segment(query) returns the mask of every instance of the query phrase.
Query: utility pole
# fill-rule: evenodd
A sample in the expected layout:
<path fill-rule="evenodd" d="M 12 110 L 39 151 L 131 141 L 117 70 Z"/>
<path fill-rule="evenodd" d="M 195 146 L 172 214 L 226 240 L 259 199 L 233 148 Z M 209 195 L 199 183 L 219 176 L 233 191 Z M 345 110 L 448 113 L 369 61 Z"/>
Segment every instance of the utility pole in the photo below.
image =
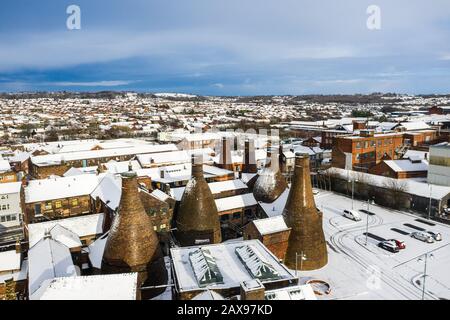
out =
<path fill-rule="evenodd" d="M 430 192 L 429 205 L 428 216 L 428 220 L 431 220 L 431 214 L 432 198 L 432 184 L 429 184 Z"/>
<path fill-rule="evenodd" d="M 424 260 L 421 259 L 423 258 L 419 258 L 418 261 L 425 261 L 424 262 L 424 271 L 423 278 L 422 295 L 422 300 L 426 299 L 425 298 L 426 285 L 427 269 L 428 256 L 429 256 L 431 260 L 434 256 L 433 254 L 425 253 L 424 256 L 425 256 Z"/>

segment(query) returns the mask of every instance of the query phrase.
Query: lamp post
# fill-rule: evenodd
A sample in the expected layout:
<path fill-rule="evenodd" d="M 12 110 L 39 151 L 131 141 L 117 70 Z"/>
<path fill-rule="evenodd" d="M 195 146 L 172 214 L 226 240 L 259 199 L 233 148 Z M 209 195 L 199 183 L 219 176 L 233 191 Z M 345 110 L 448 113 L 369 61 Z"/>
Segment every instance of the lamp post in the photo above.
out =
<path fill-rule="evenodd" d="M 432 184 L 429 184 L 430 194 L 429 201 L 428 220 L 432 219 L 431 218 L 431 213 L 432 197 Z"/>
<path fill-rule="evenodd" d="M 298 263 L 298 257 L 300 257 L 300 270 L 302 270 L 303 262 L 305 260 L 307 260 L 306 256 L 303 252 L 303 250 L 300 255 L 296 252 L 295 255 L 295 268 L 296 270 L 295 275 L 297 278 L 298 267 L 297 269 Z"/>
<path fill-rule="evenodd" d="M 359 181 L 356 179 L 352 179 L 354 180 L 349 181 L 351 180 L 347 181 L 352 183 L 352 211 L 354 208 L 354 183 Z"/>
<path fill-rule="evenodd" d="M 419 257 L 418 261 L 424 261 L 424 270 L 423 279 L 422 296 L 422 300 L 426 299 L 425 298 L 426 279 L 427 274 L 427 267 L 428 257 L 429 255 L 430 259 L 434 258 L 434 256 L 433 254 L 425 253 L 424 255 L 424 259 L 420 258 Z"/>
<path fill-rule="evenodd" d="M 369 199 L 368 199 L 367 203 L 366 226 L 366 230 L 365 245 L 367 246 L 368 241 L 368 237 L 369 221 L 370 205 L 371 203 L 374 204 L 374 201 Z"/>

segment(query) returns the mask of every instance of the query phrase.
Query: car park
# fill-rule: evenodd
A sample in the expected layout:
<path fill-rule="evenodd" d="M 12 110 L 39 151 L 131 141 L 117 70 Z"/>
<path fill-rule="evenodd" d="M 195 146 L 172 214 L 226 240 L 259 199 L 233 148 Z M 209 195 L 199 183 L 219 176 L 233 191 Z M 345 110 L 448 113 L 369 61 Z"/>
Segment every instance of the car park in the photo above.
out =
<path fill-rule="evenodd" d="M 387 241 L 383 241 L 379 242 L 378 246 L 381 248 L 391 252 L 395 253 L 399 252 L 399 248 L 396 243 L 395 241 L 389 240 L 385 240 Z"/>
<path fill-rule="evenodd" d="M 435 241 L 440 241 L 442 240 L 442 236 L 441 233 L 429 231 L 427 231 L 428 234 L 432 236 Z"/>
<path fill-rule="evenodd" d="M 359 212 L 358 212 L 354 210 L 344 210 L 343 212 L 343 216 L 349 219 L 356 221 L 361 221 L 361 216 L 360 218 Z"/>
<path fill-rule="evenodd" d="M 419 231 L 411 233 L 411 237 L 412 237 L 421 241 L 429 243 L 434 243 L 435 240 L 434 239 L 431 235 L 425 232 Z"/>

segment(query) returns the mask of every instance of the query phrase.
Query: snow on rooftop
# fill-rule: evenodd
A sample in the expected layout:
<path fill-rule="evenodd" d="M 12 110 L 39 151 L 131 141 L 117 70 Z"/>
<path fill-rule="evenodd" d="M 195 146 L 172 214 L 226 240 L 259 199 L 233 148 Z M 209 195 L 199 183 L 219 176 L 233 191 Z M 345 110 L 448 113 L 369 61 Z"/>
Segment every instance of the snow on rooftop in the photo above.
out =
<path fill-rule="evenodd" d="M 259 202 L 260 207 L 264 210 L 265 214 L 269 217 L 272 217 L 277 216 L 282 214 L 286 204 L 289 193 L 290 187 L 289 185 L 288 187 L 273 203 L 269 203 Z"/>
<path fill-rule="evenodd" d="M 8 251 L 0 252 L 0 273 L 7 271 L 20 270 L 21 266 L 21 254 L 16 252 L 15 250 L 10 250 Z"/>
<path fill-rule="evenodd" d="M 284 220 L 283 216 L 279 215 L 278 216 L 270 217 L 270 218 L 254 220 L 253 222 L 256 227 L 261 235 L 263 235 L 270 234 L 287 230 L 291 229 L 289 228 L 288 228 Z"/>
<path fill-rule="evenodd" d="M 218 269 L 223 277 L 223 283 L 217 283 L 207 286 L 211 289 L 230 288 L 234 287 L 238 288 L 243 281 L 248 281 L 254 279 L 252 275 L 236 253 L 236 248 L 251 245 L 253 249 L 263 261 L 271 265 L 276 273 L 278 274 L 280 279 L 294 279 L 293 274 L 284 266 L 277 259 L 259 240 L 249 240 L 247 241 L 236 241 L 218 244 L 202 246 L 200 247 L 208 249 L 216 264 Z M 189 260 L 189 254 L 198 250 L 199 246 L 192 247 L 172 248 L 171 253 L 178 286 L 181 292 L 196 290 L 200 288 Z M 273 279 L 263 279 L 262 282 L 273 282 Z"/>
<path fill-rule="evenodd" d="M 229 197 L 218 199 L 215 200 L 216 205 L 218 210 L 218 212 L 228 211 L 229 210 L 247 207 L 257 205 L 257 202 L 253 195 L 253 193 L 248 193 L 246 194 L 245 194 Z"/>
<path fill-rule="evenodd" d="M 20 182 L 11 182 L 9 183 L 0 183 L 0 195 L 4 195 L 9 194 L 19 193 L 21 189 L 22 183 Z"/>
<path fill-rule="evenodd" d="M 424 171 L 428 171 L 428 162 L 424 161 L 416 162 L 414 162 L 409 159 L 400 160 L 384 160 L 385 164 L 389 166 L 393 171 L 398 172 L 409 172 Z"/>
<path fill-rule="evenodd" d="M 89 259 L 91 263 L 94 268 L 101 269 L 101 265 L 104 251 L 106 244 L 108 238 L 109 232 L 107 232 L 88 246 L 89 255 Z"/>
<path fill-rule="evenodd" d="M 25 190 L 25 203 L 32 203 L 51 200 L 88 195 L 96 188 L 99 183 L 99 179 L 104 176 L 97 176 L 93 174 L 86 174 L 77 176 L 52 178 L 37 180 L 30 180 Z M 45 192 L 41 191 L 45 190 Z"/>
<path fill-rule="evenodd" d="M 39 299 L 42 300 L 136 300 L 137 296 L 137 273 L 127 273 L 125 274 L 97 275 L 86 276 L 68 277 L 56 278 L 51 281 Z"/>
<path fill-rule="evenodd" d="M 447 196 L 450 192 L 450 187 L 446 186 L 434 185 L 434 183 L 430 189 L 430 184 L 423 182 L 417 181 L 413 179 L 402 179 L 401 183 L 405 185 L 406 192 L 412 194 L 426 198 L 430 198 L 430 190 L 431 192 L 431 198 L 438 200 L 442 199 Z M 368 183 L 373 186 L 384 187 L 391 182 L 395 183 L 399 181 L 396 179 L 370 174 L 359 172 L 351 171 L 339 168 L 333 167 L 326 170 L 330 172 L 338 174 L 342 179 L 358 179 L 358 175 L 364 175 L 367 179 Z"/>
<path fill-rule="evenodd" d="M 57 224 L 75 234 L 80 238 L 87 236 L 99 234 L 103 233 L 103 225 L 104 213 L 94 214 L 75 217 L 58 220 L 55 220 L 38 223 L 29 224 L 28 228 L 30 247 L 31 247 L 41 240 L 44 236 L 46 232 L 52 230 Z"/>
<path fill-rule="evenodd" d="M 28 250 L 29 270 L 29 291 L 31 300 L 38 298 L 41 292 L 39 289 L 44 289 L 46 286 L 46 281 L 51 280 L 57 277 L 69 277 L 78 275 L 77 271 L 73 263 L 72 257 L 68 247 L 61 243 L 51 238 L 42 239 Z"/>
<path fill-rule="evenodd" d="M 316 296 L 313 289 L 310 284 L 304 284 L 306 285 L 301 285 L 288 287 L 280 289 L 266 291 L 265 296 L 266 300 L 317 300 Z"/>
<path fill-rule="evenodd" d="M 138 161 L 137 160 L 116 162 L 118 161 L 116 161 L 112 160 L 107 163 L 103 164 L 106 168 L 108 172 L 114 174 L 118 174 L 129 171 L 129 167 L 131 163 L 132 170 L 135 171 L 141 169 L 141 167 Z"/>
<path fill-rule="evenodd" d="M 97 197 L 112 210 L 116 210 L 120 204 L 120 200 L 122 191 L 122 181 L 120 176 L 116 176 L 111 174 L 106 174 L 108 175 L 104 175 L 100 182 L 90 195 L 93 199 L 97 199 Z"/>
<path fill-rule="evenodd" d="M 167 144 L 163 145 L 146 145 L 134 146 L 125 148 L 121 148 L 98 150 L 92 150 L 86 151 L 57 154 L 43 155 L 31 157 L 31 161 L 36 165 L 41 166 L 53 165 L 57 165 L 61 163 L 61 161 L 71 161 L 89 159 L 109 157 L 117 157 L 127 155 L 133 155 L 153 153 L 159 152 L 163 152 L 178 151 L 177 147 L 173 144 Z"/>
<path fill-rule="evenodd" d="M 11 167 L 8 161 L 0 158 L 0 173 L 6 172 L 11 170 Z"/>

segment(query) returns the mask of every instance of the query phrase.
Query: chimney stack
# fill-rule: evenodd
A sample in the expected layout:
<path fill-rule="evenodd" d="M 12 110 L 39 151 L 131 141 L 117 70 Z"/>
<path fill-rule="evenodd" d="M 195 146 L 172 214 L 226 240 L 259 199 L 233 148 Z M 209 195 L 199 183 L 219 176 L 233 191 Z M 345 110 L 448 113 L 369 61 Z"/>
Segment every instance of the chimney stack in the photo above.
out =
<path fill-rule="evenodd" d="M 231 156 L 230 139 L 222 136 L 221 151 L 218 167 L 232 171 L 234 171 L 233 168 L 232 160 Z"/>
<path fill-rule="evenodd" d="M 242 172 L 247 173 L 257 173 L 257 168 L 255 152 L 254 140 L 250 140 L 246 139 L 244 145 L 244 161 L 243 168 Z"/>
<path fill-rule="evenodd" d="M 311 270 L 318 269 L 326 265 L 328 260 L 326 244 L 322 226 L 322 214 L 316 207 L 312 190 L 309 165 L 309 156 L 297 153 L 295 161 L 295 168 L 293 180 L 286 205 L 283 212 L 283 216 L 287 226 L 291 229 L 285 259 L 285 264 L 291 269 Z M 305 259 L 300 263 L 298 259 Z"/>
<path fill-rule="evenodd" d="M 243 281 L 240 285 L 240 292 L 241 300 L 265 300 L 265 288 L 261 281 L 258 279 L 252 279 L 254 280 Z"/>

